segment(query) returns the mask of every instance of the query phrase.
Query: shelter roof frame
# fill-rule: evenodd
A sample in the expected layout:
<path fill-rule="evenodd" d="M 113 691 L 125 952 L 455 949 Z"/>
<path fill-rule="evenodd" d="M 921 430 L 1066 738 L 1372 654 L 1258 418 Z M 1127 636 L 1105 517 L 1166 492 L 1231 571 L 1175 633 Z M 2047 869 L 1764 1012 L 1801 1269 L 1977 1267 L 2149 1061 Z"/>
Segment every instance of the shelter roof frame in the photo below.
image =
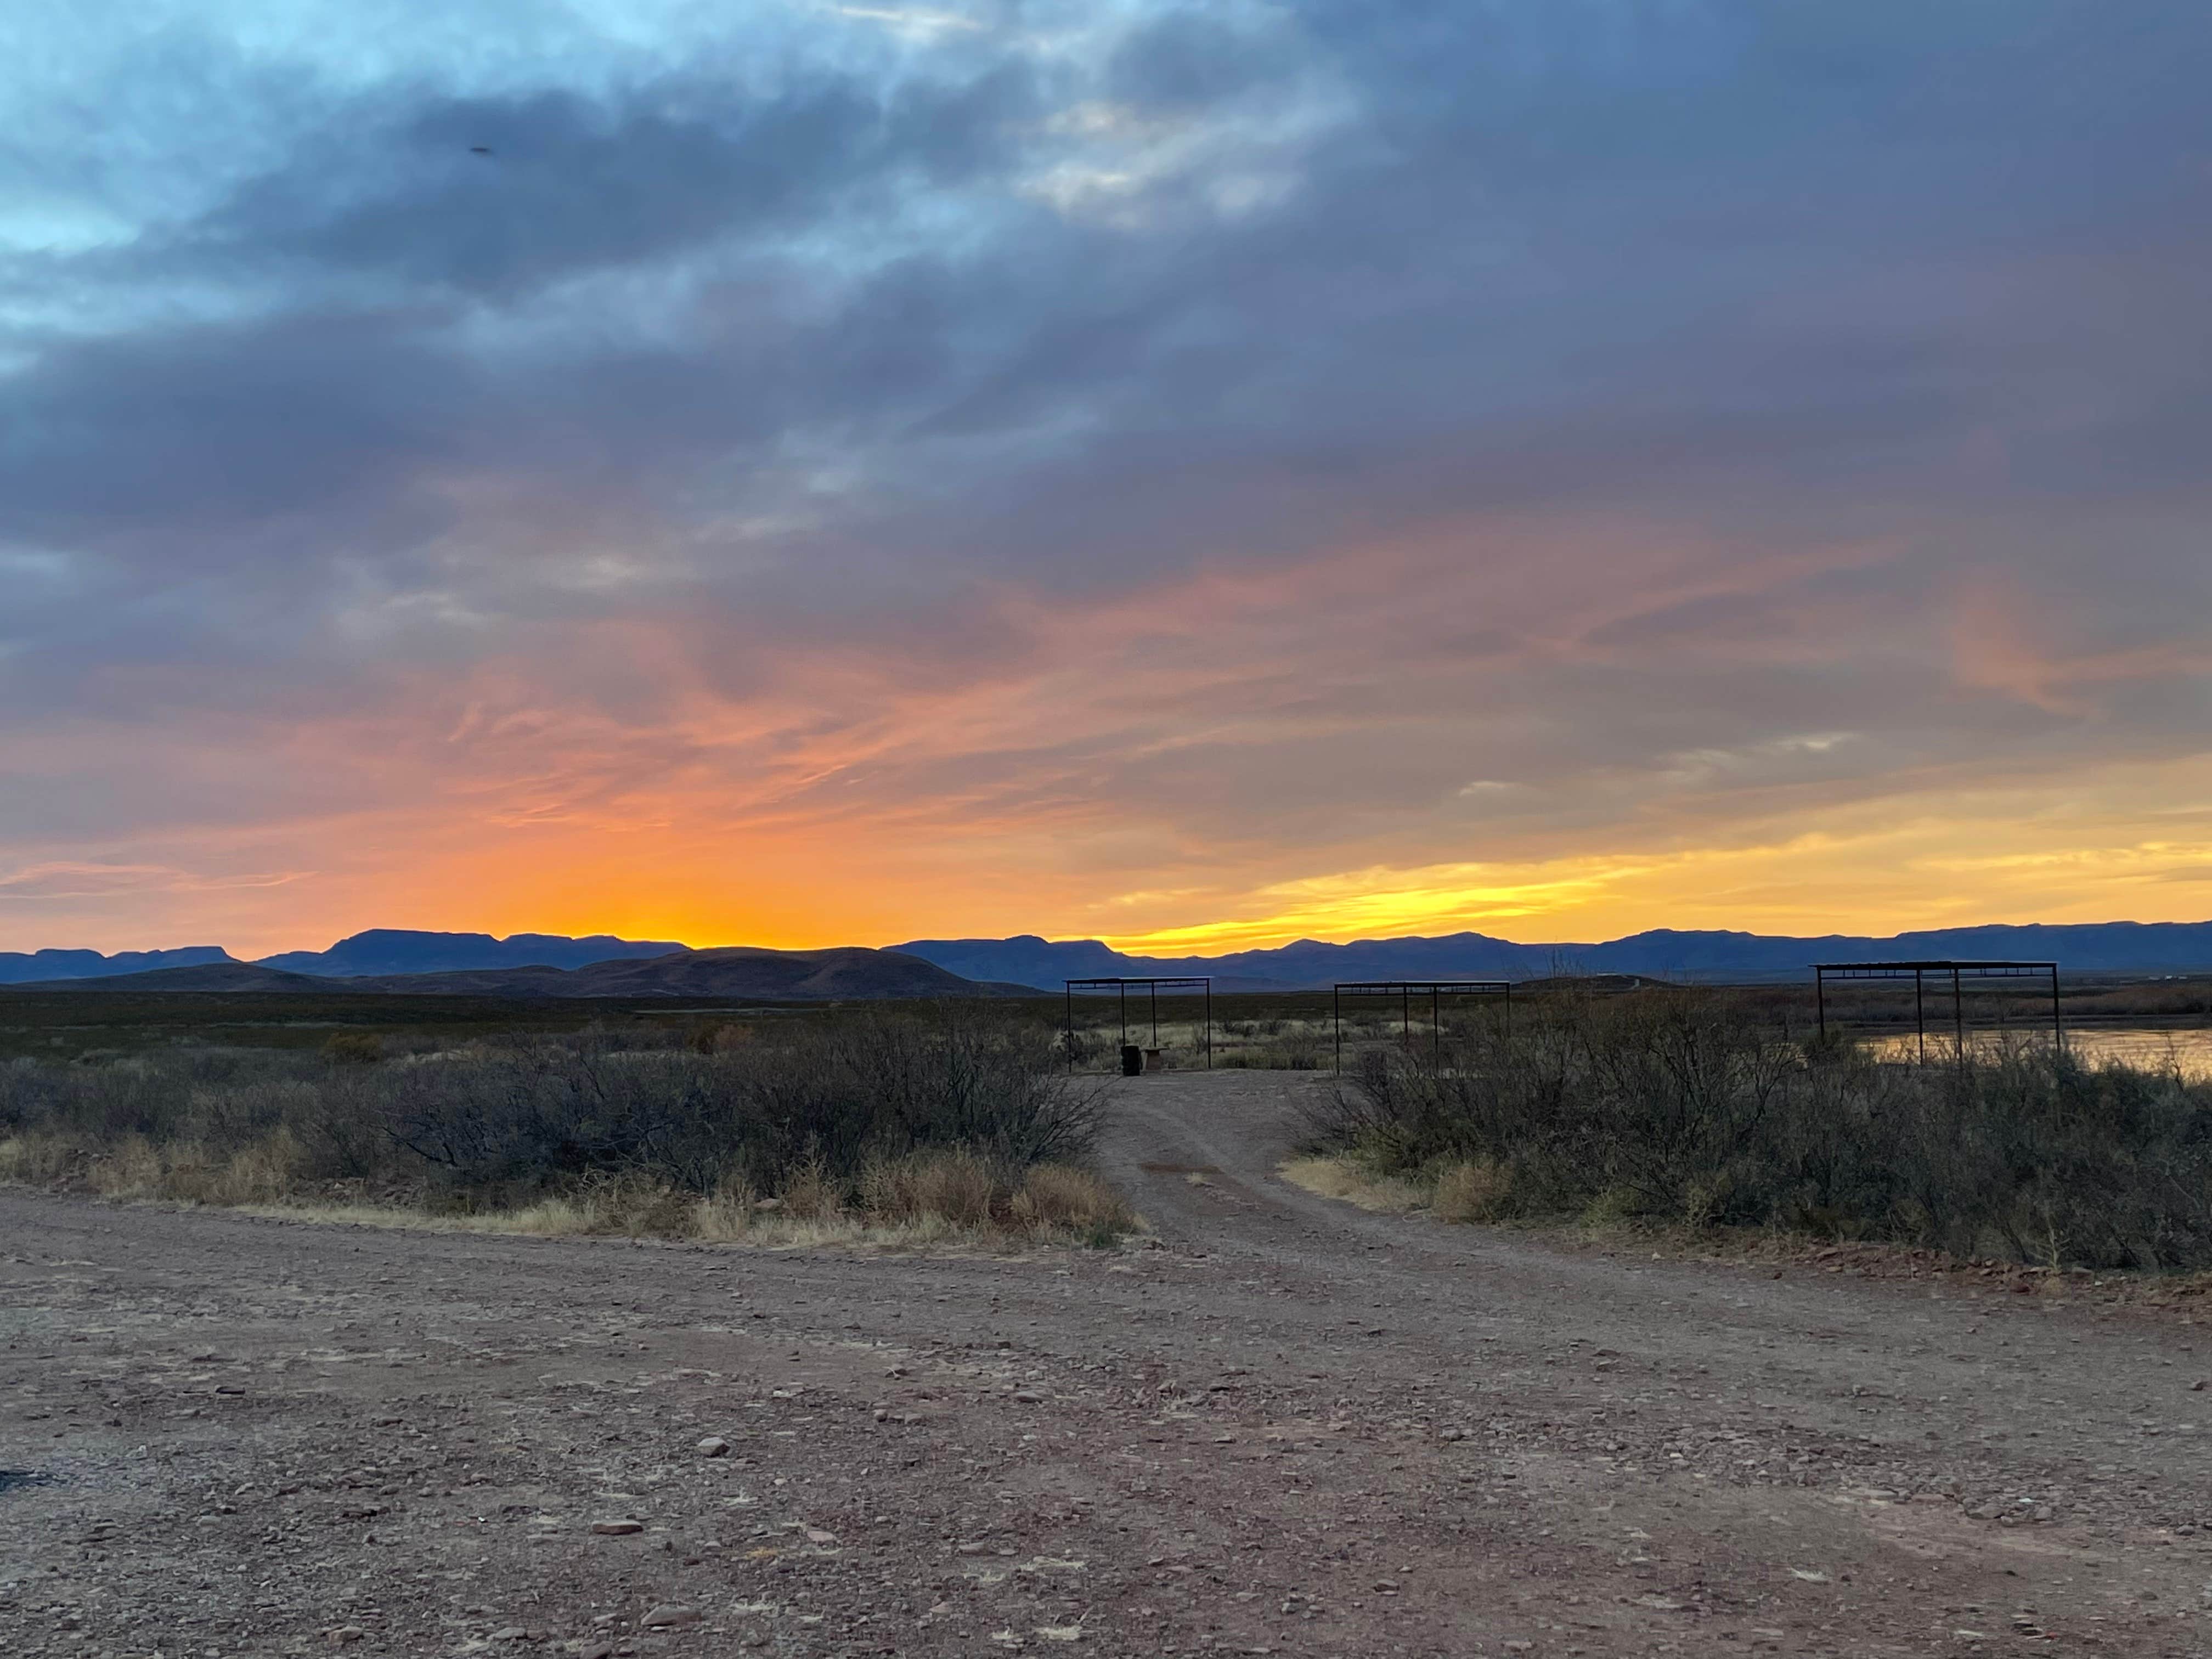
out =
<path fill-rule="evenodd" d="M 1202 1036 L 1206 1069 L 1212 1070 L 1213 1053 L 1210 975 L 1159 975 L 1152 976 L 1104 976 L 1064 979 L 1064 996 L 1066 1000 L 1065 1042 L 1069 1075 L 1074 1074 L 1075 1055 L 1073 1008 L 1077 992 L 1118 990 L 1121 1046 L 1127 1048 L 1128 1030 L 1127 992 L 1132 986 L 1144 988 L 1149 994 L 1152 1047 L 1155 1052 L 1159 1048 L 1158 1000 L 1160 988 L 1196 987 L 1203 999 Z"/>
<path fill-rule="evenodd" d="M 1401 1001 L 1401 1041 L 1410 1041 L 1410 1011 L 1413 995 L 1425 994 L 1431 1002 L 1432 1064 L 1441 1064 L 1441 1000 L 1447 995 L 1502 996 L 1504 1000 L 1506 1031 L 1510 1032 L 1512 982 L 1506 981 L 1409 980 L 1337 982 L 1332 988 L 1334 1069 L 1340 1073 L 1343 1041 L 1343 997 L 1397 994 Z"/>
<path fill-rule="evenodd" d="M 1903 959 L 1815 963 L 1816 1011 L 1820 1036 L 1824 1042 L 1827 1034 L 1826 993 L 1828 981 L 1913 981 L 1916 1029 L 1920 1062 L 1926 1060 L 1924 981 L 1928 975 L 1949 975 L 1954 1003 L 1954 1053 L 1962 1065 L 1965 1059 L 1962 983 L 1965 979 L 2011 979 L 2048 978 L 2054 1044 L 2063 1052 L 2065 1044 L 2057 960 L 1999 959 Z"/>

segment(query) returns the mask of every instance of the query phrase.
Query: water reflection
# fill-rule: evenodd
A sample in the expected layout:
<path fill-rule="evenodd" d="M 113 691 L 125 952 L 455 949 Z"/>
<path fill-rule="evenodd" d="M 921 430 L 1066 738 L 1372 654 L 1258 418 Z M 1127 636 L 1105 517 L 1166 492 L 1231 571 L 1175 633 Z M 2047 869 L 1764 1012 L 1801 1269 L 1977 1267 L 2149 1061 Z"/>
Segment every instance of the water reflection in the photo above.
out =
<path fill-rule="evenodd" d="M 2067 1031 L 2065 1039 L 2069 1053 L 2092 1065 L 2110 1060 L 2151 1069 L 2172 1068 L 2191 1080 L 2212 1080 L 2212 1030 L 2097 1028 Z M 2050 1035 L 2033 1036 L 2018 1030 L 1969 1032 L 1966 1038 L 1969 1053 L 1994 1059 L 2008 1053 L 2049 1045 Z M 1868 1047 L 1883 1059 L 1911 1060 L 1919 1053 L 1918 1038 L 1911 1032 L 1869 1039 Z M 1930 1030 L 1925 1042 L 1929 1060 L 1948 1059 L 1954 1052 L 1952 1034 Z"/>

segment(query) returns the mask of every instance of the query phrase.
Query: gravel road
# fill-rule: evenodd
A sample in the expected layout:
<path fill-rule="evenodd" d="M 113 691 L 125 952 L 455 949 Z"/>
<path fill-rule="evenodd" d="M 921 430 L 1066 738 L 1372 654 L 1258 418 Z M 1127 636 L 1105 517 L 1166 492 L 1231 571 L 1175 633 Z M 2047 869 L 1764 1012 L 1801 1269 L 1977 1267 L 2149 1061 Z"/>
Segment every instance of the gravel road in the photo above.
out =
<path fill-rule="evenodd" d="M 1224 1072 L 1117 1082 L 1107 1162 L 1158 1230 L 1147 1249 L 921 1258 L 386 1232 L 0 1192 L 0 1650 L 10 1655 L 885 1654 L 1680 1655 L 2212 1652 L 2212 1352 L 2179 1316 L 1793 1268 L 1652 1260 L 1518 1234 L 1365 1214 L 1288 1188 L 1273 1176 L 1310 1078 Z"/>

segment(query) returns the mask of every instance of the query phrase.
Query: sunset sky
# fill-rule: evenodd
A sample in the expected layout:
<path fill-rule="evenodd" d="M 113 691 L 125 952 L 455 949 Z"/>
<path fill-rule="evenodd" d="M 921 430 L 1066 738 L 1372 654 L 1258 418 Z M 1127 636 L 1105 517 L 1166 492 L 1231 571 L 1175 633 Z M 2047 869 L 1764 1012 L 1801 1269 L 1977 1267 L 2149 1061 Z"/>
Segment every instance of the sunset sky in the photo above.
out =
<path fill-rule="evenodd" d="M 856 4 L 676 0 L 76 0 L 0 15 L 0 946 L 310 948 L 366 926 L 554 931 L 794 945 L 1029 932 L 1189 950 L 1470 927 L 1523 940 L 1600 939 L 1656 925 L 1785 932 L 2212 915 L 2212 20 L 2198 0 L 1505 0 Z"/>

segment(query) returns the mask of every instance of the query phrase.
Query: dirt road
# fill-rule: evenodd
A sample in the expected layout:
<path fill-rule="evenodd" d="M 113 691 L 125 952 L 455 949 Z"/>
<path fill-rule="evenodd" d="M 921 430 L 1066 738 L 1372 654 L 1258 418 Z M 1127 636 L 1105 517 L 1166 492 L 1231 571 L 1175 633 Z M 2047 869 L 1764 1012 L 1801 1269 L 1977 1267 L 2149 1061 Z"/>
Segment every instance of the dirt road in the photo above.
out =
<path fill-rule="evenodd" d="M 9 1655 L 962 1653 L 1414 1655 L 2204 1653 L 2212 1570 L 2212 1358 L 2203 1328 L 2162 1317 L 1826 1274 L 1614 1256 L 1510 1234 L 1366 1215 L 1289 1188 L 1272 1176 L 1305 1079 L 1226 1073 L 1121 1083 L 1108 1159 L 1158 1229 L 1158 1248 L 989 1259 L 908 1259 L 380 1232 L 0 1194 L 0 1644 Z"/>

